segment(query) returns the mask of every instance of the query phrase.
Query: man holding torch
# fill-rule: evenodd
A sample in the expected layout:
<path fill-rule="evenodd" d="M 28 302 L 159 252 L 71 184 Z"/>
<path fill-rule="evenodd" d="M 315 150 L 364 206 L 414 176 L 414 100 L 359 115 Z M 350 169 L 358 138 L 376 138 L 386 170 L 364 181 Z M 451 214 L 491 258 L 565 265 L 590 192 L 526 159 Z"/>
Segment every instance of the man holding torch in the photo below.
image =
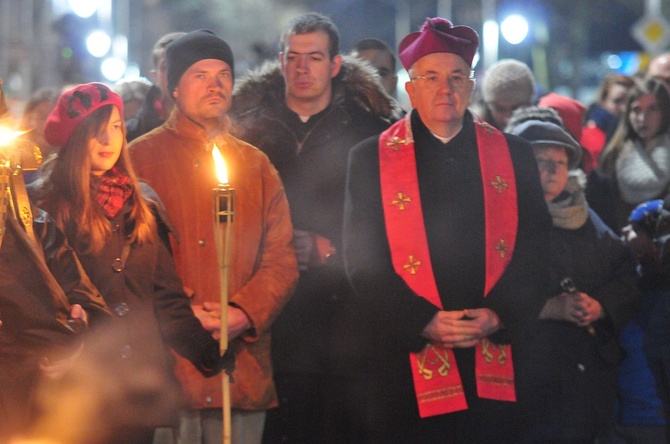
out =
<path fill-rule="evenodd" d="M 233 54 L 228 44 L 209 30 L 197 30 L 177 39 L 167 47 L 168 88 L 177 106 L 162 126 L 133 141 L 130 146 L 131 156 L 139 176 L 148 182 L 161 197 L 180 238 L 174 239 L 175 261 L 181 277 L 193 296 L 194 309 L 206 326 L 216 333 L 223 322 L 228 341 L 238 351 L 231 385 L 232 442 L 260 442 L 266 409 L 278 405 L 272 378 L 269 328 L 291 294 L 298 272 L 292 241 L 292 227 L 288 205 L 280 178 L 266 156 L 254 147 L 230 135 L 228 114 L 231 104 L 234 75 Z M 177 372 L 192 407 L 182 415 L 178 443 L 196 442 L 194 433 L 207 443 L 222 442 L 222 398 L 221 382 L 218 378 L 204 379 L 189 362 L 178 360 Z M 213 220 L 212 191 L 218 184 L 212 151 L 215 146 L 220 150 L 228 172 L 228 183 L 236 192 L 228 290 L 222 292 Z M 220 320 L 221 293 L 227 293 L 226 319 Z"/>

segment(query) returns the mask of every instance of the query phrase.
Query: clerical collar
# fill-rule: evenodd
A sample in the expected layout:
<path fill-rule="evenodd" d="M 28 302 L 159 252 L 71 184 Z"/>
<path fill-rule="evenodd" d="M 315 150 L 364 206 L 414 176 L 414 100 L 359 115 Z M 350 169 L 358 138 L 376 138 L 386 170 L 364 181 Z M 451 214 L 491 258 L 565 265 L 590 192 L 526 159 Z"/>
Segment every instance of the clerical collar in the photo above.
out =
<path fill-rule="evenodd" d="M 431 132 L 432 135 L 439 140 L 444 144 L 446 144 L 455 136 L 449 137 L 443 137 Z"/>
<path fill-rule="evenodd" d="M 432 135 L 439 140 L 444 144 L 446 144 L 455 137 L 459 134 L 463 127 L 463 126 L 462 122 L 461 125 L 459 129 L 450 137 L 446 137 L 440 136 L 431 131 Z"/>

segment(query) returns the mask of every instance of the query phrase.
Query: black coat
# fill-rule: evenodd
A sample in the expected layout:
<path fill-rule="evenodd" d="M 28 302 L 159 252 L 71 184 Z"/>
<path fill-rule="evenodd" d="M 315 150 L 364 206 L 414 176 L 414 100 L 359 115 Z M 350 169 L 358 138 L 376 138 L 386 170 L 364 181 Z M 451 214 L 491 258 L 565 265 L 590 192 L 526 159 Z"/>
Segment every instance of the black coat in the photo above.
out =
<path fill-rule="evenodd" d="M 618 364 L 623 357 L 617 335 L 637 311 L 640 296 L 636 286 L 636 259 L 628 247 L 602 221 L 591 209 L 588 220 L 581 228 L 571 230 L 554 227 L 546 252 L 551 262 L 551 276 L 548 295 L 561 294 L 560 280 L 571 276 L 578 290 L 599 301 L 606 317 L 594 323 L 595 335 L 590 334 L 587 329 L 565 321 L 539 320 L 535 329 L 533 354 L 536 365 L 533 369 L 532 381 L 536 407 L 531 414 L 533 431 L 529 442 L 559 440 L 592 440 L 606 436 L 614 418 L 617 387 Z"/>
<path fill-rule="evenodd" d="M 355 144 L 371 136 L 379 134 L 400 114 L 398 106 L 373 78 L 374 74 L 363 64 L 346 56 L 340 73 L 333 81 L 332 101 L 326 109 L 312 117 L 305 123 L 285 105 L 285 83 L 278 64 L 269 64 L 237 83 L 232 111 L 234 134 L 262 150 L 279 172 L 287 195 L 294 229 L 311 232 L 329 240 L 336 250 L 325 266 L 302 270 L 293 296 L 273 325 L 273 366 L 277 372 L 330 373 L 334 368 L 328 344 L 331 340 L 331 320 L 347 309 L 343 305 L 350 291 L 343 269 L 341 255 L 342 219 L 348 153 Z M 346 320 L 338 320 L 336 327 L 342 331 L 334 336 L 347 335 L 351 337 L 348 326 L 349 316 L 345 315 Z M 336 340 L 339 349 L 342 341 Z"/>
<path fill-rule="evenodd" d="M 44 241 L 44 248 L 48 263 L 63 288 L 71 286 L 66 274 L 59 272 L 59 258 L 71 248 L 77 255 L 87 275 L 102 295 L 112 316 L 94 316 L 90 322 L 93 329 L 98 323 L 115 322 L 122 328 L 131 329 L 136 322 L 151 326 L 147 331 L 155 333 L 157 343 L 161 345 L 161 340 L 190 361 L 204 374 L 213 374 L 218 364 L 218 343 L 203 327 L 192 311 L 189 298 L 184 292 L 182 283 L 176 272 L 173 260 L 165 242 L 167 238 L 166 228 L 159 215 L 160 204 L 156 195 L 147 185 L 142 184 L 143 194 L 151 199 L 152 207 L 157 218 L 159 231 L 153 240 L 139 245 L 135 243 L 131 245 L 127 259 L 123 260 L 128 229 L 126 220 L 130 211 L 129 200 L 110 222 L 113 228 L 101 251 L 97 253 L 90 252 L 87 243 L 72 225 L 66 226 L 66 243 Z M 83 305 L 88 312 L 91 306 Z"/>
<path fill-rule="evenodd" d="M 454 349 L 470 410 L 419 420 L 408 354 L 419 351 L 426 344 L 421 332 L 438 311 L 437 307 L 413 293 L 393 268 L 386 234 L 380 191 L 378 138 L 371 138 L 356 146 L 351 153 L 348 173 L 344 233 L 344 253 L 347 272 L 370 324 L 376 331 L 374 352 L 369 355 L 370 388 L 368 412 L 373 442 L 495 442 L 515 441 L 517 404 L 479 399 L 475 394 L 474 349 Z M 522 386 L 526 366 L 523 350 L 528 327 L 541 310 L 548 265 L 542 258 L 551 223 L 540 185 L 535 159 L 527 142 L 507 134 L 517 184 L 519 224 L 514 256 L 504 274 L 484 299 L 484 219 L 483 192 L 474 125 L 471 114 L 466 113 L 463 129 L 446 145 L 434 138 L 414 110 L 411 117 L 425 226 L 436 283 L 445 310 L 486 307 L 496 312 L 505 326 L 505 334 L 512 345 L 518 398 L 525 397 Z"/>
<path fill-rule="evenodd" d="M 144 102 L 140 110 L 136 116 L 130 119 L 125 122 L 127 129 L 126 138 L 128 142 L 133 140 L 159 126 L 164 122 L 155 106 L 157 100 L 161 100 L 162 94 L 160 89 L 157 85 L 152 85 L 147 94 Z"/>
<path fill-rule="evenodd" d="M 6 228 L 0 249 L 0 382 L 0 440 L 23 428 L 30 420 L 35 387 L 39 376 L 39 361 L 48 355 L 52 356 L 61 351 L 65 354 L 79 338 L 74 330 L 68 326 L 69 310 L 67 296 L 79 302 L 90 299 L 90 305 L 100 307 L 101 298 L 86 276 L 81 274 L 81 269 L 74 256 L 65 255 L 62 259 L 61 268 L 69 273 L 71 285 L 66 294 L 49 271 L 38 246 L 31 241 L 15 219 L 9 217 L 6 222 Z M 36 217 L 33 226 L 40 237 L 56 233 L 55 226 L 49 223 L 43 213 Z"/>

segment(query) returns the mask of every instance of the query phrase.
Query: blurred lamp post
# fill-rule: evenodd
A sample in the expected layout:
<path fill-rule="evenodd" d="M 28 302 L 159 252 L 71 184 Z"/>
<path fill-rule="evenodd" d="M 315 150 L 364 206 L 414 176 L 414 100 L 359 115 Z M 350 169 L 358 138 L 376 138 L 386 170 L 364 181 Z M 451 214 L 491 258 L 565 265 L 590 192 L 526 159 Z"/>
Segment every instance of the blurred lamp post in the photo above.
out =
<path fill-rule="evenodd" d="M 512 14 L 503 20 L 500 27 L 501 32 L 506 41 L 513 45 L 521 44 L 528 35 L 529 27 L 527 20 L 523 16 L 516 14 Z"/>
<path fill-rule="evenodd" d="M 482 66 L 484 73 L 498 59 L 499 39 L 499 28 L 496 19 L 496 0 L 482 0 L 481 6 L 483 29 L 483 39 L 482 52 L 483 66 Z"/>

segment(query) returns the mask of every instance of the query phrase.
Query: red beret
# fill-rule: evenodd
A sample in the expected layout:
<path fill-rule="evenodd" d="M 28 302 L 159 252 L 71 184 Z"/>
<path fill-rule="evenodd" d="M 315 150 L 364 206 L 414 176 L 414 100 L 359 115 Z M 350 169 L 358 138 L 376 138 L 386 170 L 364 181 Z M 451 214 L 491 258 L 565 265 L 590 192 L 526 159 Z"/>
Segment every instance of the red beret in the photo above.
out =
<path fill-rule="evenodd" d="M 399 57 L 405 69 L 409 70 L 415 61 L 428 54 L 442 52 L 455 54 L 462 57 L 470 66 L 479 46 L 479 36 L 472 28 L 465 26 L 455 26 L 447 19 L 437 17 L 427 19 L 419 32 L 411 33 L 402 40 L 399 46 Z"/>
<path fill-rule="evenodd" d="M 44 129 L 44 134 L 47 141 L 51 146 L 58 147 L 64 146 L 79 123 L 96 110 L 105 105 L 115 105 L 123 116 L 123 103 L 121 97 L 104 84 L 100 83 L 89 83 L 79 85 L 72 89 L 62 93 L 46 121 Z"/>
<path fill-rule="evenodd" d="M 538 106 L 543 107 L 549 107 L 555 109 L 561 117 L 565 127 L 572 136 L 577 140 L 581 140 L 584 118 L 586 111 L 585 106 L 577 100 L 554 93 L 550 93 L 539 99 Z"/>

